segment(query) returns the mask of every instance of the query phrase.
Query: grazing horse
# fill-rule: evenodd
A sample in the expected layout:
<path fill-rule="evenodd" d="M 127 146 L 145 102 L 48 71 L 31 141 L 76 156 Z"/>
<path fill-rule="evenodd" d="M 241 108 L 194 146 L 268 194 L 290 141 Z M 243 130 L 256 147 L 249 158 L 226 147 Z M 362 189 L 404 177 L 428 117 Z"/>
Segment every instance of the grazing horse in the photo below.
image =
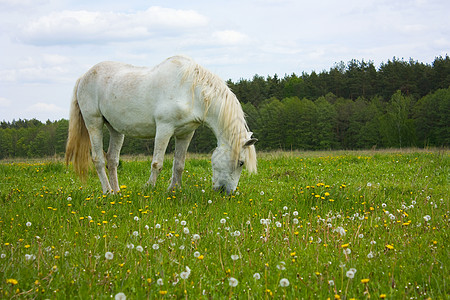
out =
<path fill-rule="evenodd" d="M 125 135 L 155 139 L 150 178 L 146 184 L 154 186 L 163 165 L 164 155 L 171 136 L 175 136 L 175 148 L 172 175 L 169 190 L 181 185 L 181 179 L 184 168 L 187 149 L 196 128 L 201 124 L 208 126 L 216 136 L 217 146 L 212 155 L 211 161 L 213 174 L 212 179 L 213 189 L 231 193 L 236 189 L 244 164 L 249 172 L 256 172 L 256 154 L 254 144 L 257 140 L 248 129 L 240 103 L 224 81 L 189 58 L 175 55 L 153 68 L 138 67 L 116 62 L 102 62 L 93 67 L 77 80 L 73 93 L 73 98 L 71 103 L 68 140 L 66 148 L 66 163 L 73 161 L 74 169 L 82 178 L 86 176 L 90 161 L 90 148 L 92 153 L 92 159 L 102 186 L 103 193 L 118 192 L 119 188 L 117 173 L 120 152 Z M 105 124 L 110 132 L 109 148 L 104 156 L 102 131 Z M 105 168 L 105 159 L 108 168 L 109 180 Z"/>

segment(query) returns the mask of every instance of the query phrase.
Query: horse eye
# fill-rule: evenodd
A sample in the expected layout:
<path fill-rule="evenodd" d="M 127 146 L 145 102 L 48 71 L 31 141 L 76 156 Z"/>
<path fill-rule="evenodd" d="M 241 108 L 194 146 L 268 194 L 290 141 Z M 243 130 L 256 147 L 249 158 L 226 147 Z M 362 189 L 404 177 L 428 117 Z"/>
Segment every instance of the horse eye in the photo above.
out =
<path fill-rule="evenodd" d="M 239 168 L 240 166 L 241 168 L 244 164 L 244 161 L 238 161 Z"/>

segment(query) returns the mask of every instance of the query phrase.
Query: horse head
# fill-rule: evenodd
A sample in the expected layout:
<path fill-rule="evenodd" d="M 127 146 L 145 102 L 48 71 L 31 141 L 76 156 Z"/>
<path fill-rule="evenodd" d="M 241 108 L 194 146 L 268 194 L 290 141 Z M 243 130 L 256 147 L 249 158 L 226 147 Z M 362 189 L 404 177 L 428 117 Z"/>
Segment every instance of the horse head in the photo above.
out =
<path fill-rule="evenodd" d="M 214 151 L 211 159 L 213 176 L 212 177 L 213 189 L 217 191 L 224 192 L 230 194 L 236 190 L 244 165 L 251 172 L 256 172 L 256 155 L 254 145 L 258 140 L 255 138 L 251 138 L 251 132 L 248 133 L 248 138 L 241 142 L 238 149 L 234 149 L 231 145 L 224 143 L 220 144 Z"/>

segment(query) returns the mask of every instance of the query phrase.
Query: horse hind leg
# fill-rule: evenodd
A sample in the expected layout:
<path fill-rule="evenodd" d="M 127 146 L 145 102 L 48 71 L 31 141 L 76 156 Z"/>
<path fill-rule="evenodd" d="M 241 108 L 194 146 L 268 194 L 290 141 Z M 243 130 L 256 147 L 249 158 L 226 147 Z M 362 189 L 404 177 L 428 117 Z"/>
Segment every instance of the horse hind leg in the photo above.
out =
<path fill-rule="evenodd" d="M 120 190 L 117 173 L 117 168 L 119 163 L 119 159 L 120 151 L 122 147 L 124 139 L 124 135 L 118 132 L 107 123 L 107 125 L 110 135 L 109 146 L 107 154 L 106 153 L 107 164 L 109 175 L 109 181 L 111 185 L 112 191 L 115 193 Z"/>
<path fill-rule="evenodd" d="M 111 187 L 106 174 L 105 165 L 105 158 L 103 150 L 103 132 L 102 134 L 103 122 L 101 121 L 95 122 L 91 120 L 89 126 L 87 126 L 90 137 L 92 148 L 92 159 L 94 164 L 100 181 L 102 186 L 102 190 L 104 194 L 111 192 Z"/>
<path fill-rule="evenodd" d="M 182 178 L 182 174 L 184 170 L 185 164 L 185 160 L 188 147 L 192 138 L 194 134 L 194 130 L 193 132 L 181 137 L 175 137 L 175 149 L 173 165 L 171 182 L 168 189 L 169 191 L 174 189 L 178 187 L 179 189 L 181 186 Z"/>

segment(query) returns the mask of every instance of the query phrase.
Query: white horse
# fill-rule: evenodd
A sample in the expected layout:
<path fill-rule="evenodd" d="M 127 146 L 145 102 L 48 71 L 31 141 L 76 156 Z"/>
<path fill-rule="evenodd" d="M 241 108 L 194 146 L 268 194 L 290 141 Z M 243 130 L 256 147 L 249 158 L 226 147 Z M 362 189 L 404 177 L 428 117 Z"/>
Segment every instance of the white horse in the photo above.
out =
<path fill-rule="evenodd" d="M 187 57 L 176 56 L 168 59 L 152 69 L 113 62 L 103 62 L 94 66 L 76 82 L 71 105 L 68 142 L 66 148 L 66 163 L 73 161 L 74 169 L 82 178 L 86 176 L 90 160 L 89 151 L 92 147 L 92 158 L 102 186 L 103 193 L 118 192 L 119 188 L 117 173 L 120 152 L 125 135 L 147 138 L 155 137 L 153 157 L 150 177 L 147 183 L 154 186 L 162 168 L 165 151 L 171 137 L 175 136 L 175 149 L 172 176 L 169 190 L 181 185 L 181 179 L 184 168 L 187 149 L 196 128 L 201 124 L 206 124 L 213 132 L 217 139 L 217 147 L 212 155 L 213 188 L 230 193 L 236 189 L 244 164 L 249 172 L 256 172 L 256 154 L 254 146 L 256 140 L 248 129 L 240 103 L 224 81 Z M 109 150 L 104 156 L 102 130 L 105 123 L 110 133 Z M 109 181 L 105 169 L 105 159 L 109 174 Z"/>

